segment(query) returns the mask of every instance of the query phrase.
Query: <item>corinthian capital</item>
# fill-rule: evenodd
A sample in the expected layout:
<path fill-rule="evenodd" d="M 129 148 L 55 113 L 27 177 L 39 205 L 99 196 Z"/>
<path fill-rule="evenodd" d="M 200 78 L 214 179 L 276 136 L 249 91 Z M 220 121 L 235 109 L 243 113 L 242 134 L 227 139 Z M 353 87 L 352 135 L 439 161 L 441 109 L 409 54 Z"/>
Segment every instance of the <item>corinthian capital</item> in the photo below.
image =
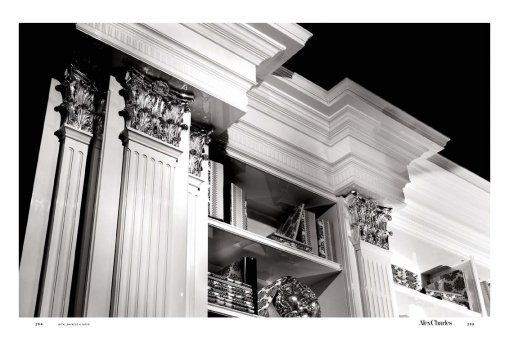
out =
<path fill-rule="evenodd" d="M 163 80 L 153 79 L 139 71 L 135 69 L 130 69 L 126 73 L 121 94 L 124 98 L 125 102 L 125 109 L 119 113 L 124 117 L 127 126 L 174 146 L 178 147 L 180 143 L 182 130 L 187 130 L 188 126 L 183 123 L 183 116 L 185 112 L 189 112 L 189 105 L 194 99 L 193 94 L 185 91 L 179 91 L 171 88 L 169 84 Z"/>
<path fill-rule="evenodd" d="M 103 95 L 98 89 L 94 81 L 88 77 L 88 75 L 81 71 L 76 64 L 72 63 L 66 69 L 63 82 L 56 89 L 62 93 L 63 102 L 54 109 L 60 112 L 63 118 L 63 122 L 71 127 L 93 134 L 97 134 L 96 130 L 102 129 L 102 123 L 104 120 L 104 104 L 105 100 Z"/>
<path fill-rule="evenodd" d="M 188 172 L 194 175 L 199 177 L 201 175 L 201 171 L 203 170 L 201 165 L 203 160 L 208 160 L 208 156 L 205 152 L 205 145 L 210 144 L 210 136 L 214 129 L 207 128 L 202 126 L 198 126 L 193 124 L 191 127 L 190 137 L 189 166 Z"/>
<path fill-rule="evenodd" d="M 387 230 L 387 222 L 392 219 L 390 215 L 393 209 L 379 205 L 376 200 L 363 197 L 353 190 L 352 192 L 347 198 L 348 209 L 352 219 L 352 227 L 358 229 L 360 240 L 365 241 L 371 244 L 375 245 L 384 249 L 389 250 L 389 236 L 392 236 L 392 232 Z"/>

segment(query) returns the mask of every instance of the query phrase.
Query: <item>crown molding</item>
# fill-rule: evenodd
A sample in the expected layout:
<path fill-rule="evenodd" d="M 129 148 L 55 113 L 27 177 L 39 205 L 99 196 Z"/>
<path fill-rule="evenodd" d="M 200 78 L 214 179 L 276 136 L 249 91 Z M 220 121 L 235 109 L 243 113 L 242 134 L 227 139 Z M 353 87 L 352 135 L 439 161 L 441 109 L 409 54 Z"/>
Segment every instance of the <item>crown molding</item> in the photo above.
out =
<path fill-rule="evenodd" d="M 279 43 L 247 24 L 231 24 L 209 23 L 204 24 L 199 23 L 183 24 L 182 25 L 211 40 L 232 52 L 239 55 L 258 67 L 264 61 L 266 61 L 276 56 L 286 50 L 285 46 Z"/>
<path fill-rule="evenodd" d="M 340 110 L 343 105 L 341 100 L 348 94 L 353 95 L 378 112 L 383 114 L 408 128 L 434 143 L 440 148 L 443 148 L 450 138 L 447 137 L 381 98 L 348 78 L 344 79 L 331 89 L 327 91 L 301 76 L 295 73 L 292 78 L 285 78 L 279 77 L 271 82 L 275 85 L 285 89 L 287 93 L 296 98 L 300 101 L 307 104 L 320 103 L 319 107 L 326 106 L 326 110 L 322 110 L 325 116 L 331 117 L 336 112 Z"/>
<path fill-rule="evenodd" d="M 226 148 L 228 155 L 238 159 L 251 165 L 332 200 L 336 199 L 331 189 L 331 173 L 327 162 L 310 153 L 306 152 L 283 140 L 255 127 L 241 119 L 238 123 L 231 126 L 228 130 L 228 143 Z"/>
<path fill-rule="evenodd" d="M 437 222 L 429 219 L 428 215 L 419 214 L 418 211 L 423 209 L 408 204 L 401 212 L 395 213 L 391 224 L 391 228 L 395 233 L 400 231 L 431 245 L 448 251 L 466 258 L 473 256 L 479 264 L 490 269 L 490 252 L 489 239 L 485 237 L 480 237 L 470 232 L 470 236 L 465 236 L 464 231 L 456 231 L 458 222 Z"/>
<path fill-rule="evenodd" d="M 164 24 L 171 28 L 162 28 L 163 24 L 147 25 L 143 24 L 124 24 L 91 23 L 87 24 L 77 24 L 78 29 L 101 41 L 142 61 L 203 91 L 244 112 L 247 110 L 247 92 L 256 82 L 255 66 L 189 29 L 179 24 Z"/>
<path fill-rule="evenodd" d="M 405 196 L 409 202 L 414 202 L 429 209 L 439 218 L 449 218 L 468 227 L 469 231 L 475 232 L 479 236 L 489 237 L 490 231 L 490 194 L 468 181 L 442 168 L 430 161 L 422 159 L 411 164 L 409 171 L 411 181 L 404 190 Z"/>
<path fill-rule="evenodd" d="M 428 158 L 428 161 L 442 168 L 466 181 L 471 184 L 479 188 L 488 193 L 490 193 L 490 182 L 486 180 L 474 173 L 458 165 L 452 161 L 439 154 L 434 154 Z"/>

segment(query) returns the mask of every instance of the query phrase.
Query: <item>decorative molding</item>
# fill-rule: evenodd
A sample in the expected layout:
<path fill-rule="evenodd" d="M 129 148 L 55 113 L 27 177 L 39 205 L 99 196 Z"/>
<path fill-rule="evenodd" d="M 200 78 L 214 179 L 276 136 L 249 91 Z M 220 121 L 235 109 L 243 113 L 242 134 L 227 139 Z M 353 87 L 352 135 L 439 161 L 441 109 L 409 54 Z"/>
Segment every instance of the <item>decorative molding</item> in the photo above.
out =
<path fill-rule="evenodd" d="M 188 172 L 193 175 L 197 176 L 199 178 L 203 169 L 202 166 L 202 160 L 208 161 L 208 155 L 204 146 L 210 144 L 210 136 L 214 130 L 193 124 L 192 123 L 190 134 L 189 166 Z"/>
<path fill-rule="evenodd" d="M 206 24 L 195 23 L 183 24 L 183 25 L 206 37 L 232 52 L 237 54 L 257 66 L 266 61 L 274 57 L 286 49 L 286 47 L 251 26 L 247 24 L 237 24 L 205 23 Z"/>
<path fill-rule="evenodd" d="M 189 103 L 193 101 L 194 95 L 184 91 L 180 91 L 170 88 L 169 84 L 162 80 L 152 79 L 146 75 L 135 69 L 129 69 L 126 74 L 121 94 L 125 100 L 126 108 L 119 113 L 126 120 L 126 126 L 139 131 L 176 147 L 180 144 L 182 130 L 187 130 L 188 126 L 183 121 L 183 116 L 185 112 L 189 112 Z"/>
<path fill-rule="evenodd" d="M 169 24 L 173 31 L 160 29 L 158 24 L 120 24 L 90 23 L 88 24 L 77 24 L 78 29 L 101 41 L 134 57 L 209 94 L 242 111 L 246 111 L 247 101 L 246 92 L 256 83 L 255 70 L 253 64 L 244 64 L 238 69 L 231 69 L 236 64 L 226 63 L 231 60 L 226 56 L 227 50 L 196 33 L 190 29 L 178 24 Z M 183 43 L 186 38 L 188 43 Z"/>
<path fill-rule="evenodd" d="M 144 133 L 128 127 L 119 135 L 119 139 L 121 140 L 124 147 L 128 147 L 130 142 L 134 142 L 158 152 L 165 155 L 169 156 L 173 158 L 178 162 L 178 158 L 183 152 L 183 151 L 169 144 L 162 141 L 149 136 Z"/>
<path fill-rule="evenodd" d="M 428 158 L 427 160 L 432 163 L 453 174 L 459 177 L 469 183 L 477 187 L 487 193 L 490 193 L 490 182 L 464 168 L 439 154 L 435 154 Z"/>
<path fill-rule="evenodd" d="M 389 250 L 389 236 L 392 236 L 392 232 L 387 230 L 387 222 L 393 219 L 390 215 L 392 209 L 390 208 L 378 205 L 376 200 L 363 197 L 354 191 L 346 199 L 348 205 L 348 209 L 353 219 L 352 218 L 351 226 L 358 229 L 359 233 L 359 238 L 363 241 L 379 247 L 386 250 Z"/>

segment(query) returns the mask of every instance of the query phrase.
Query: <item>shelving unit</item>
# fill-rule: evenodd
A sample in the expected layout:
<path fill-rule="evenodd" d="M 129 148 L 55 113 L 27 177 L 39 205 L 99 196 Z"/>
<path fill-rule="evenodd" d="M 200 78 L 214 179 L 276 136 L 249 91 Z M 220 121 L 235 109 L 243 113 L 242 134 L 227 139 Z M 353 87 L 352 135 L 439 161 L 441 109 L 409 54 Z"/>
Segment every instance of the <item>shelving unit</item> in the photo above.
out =
<path fill-rule="evenodd" d="M 472 311 L 463 306 L 445 300 L 441 300 L 398 284 L 394 284 L 400 315 L 406 315 L 410 317 L 436 317 L 440 316 L 445 317 L 481 317 L 480 313 Z"/>
<path fill-rule="evenodd" d="M 239 311 L 233 309 L 229 309 L 224 307 L 208 304 L 207 307 L 208 312 L 213 313 L 212 315 L 216 315 L 214 316 L 209 316 L 212 317 L 223 317 L 244 318 L 259 318 L 260 316 Z"/>
<path fill-rule="evenodd" d="M 227 190 L 232 182 L 244 190 L 247 206 L 247 230 L 230 224 L 226 216 L 224 221 L 208 217 L 208 250 L 209 272 L 219 270 L 245 256 L 255 258 L 257 263 L 258 290 L 284 276 L 292 276 L 312 288 L 322 305 L 322 316 L 346 316 L 346 305 L 337 300 L 344 297 L 344 280 L 342 276 L 343 267 L 339 262 L 338 245 L 333 245 L 334 260 L 319 257 L 316 253 L 308 252 L 285 245 L 267 237 L 276 230 L 299 204 L 305 204 L 305 209 L 313 213 L 317 219 L 322 217 L 330 221 L 333 243 L 339 236 L 338 231 L 339 227 L 334 196 L 326 197 L 277 177 L 236 159 L 221 154 L 219 159 L 212 154 L 211 158 L 223 164 L 225 175 L 225 200 L 228 196 Z M 226 316 L 253 316 L 235 311 L 224 313 L 225 309 L 209 304 L 209 312 Z"/>
<path fill-rule="evenodd" d="M 339 273 L 342 269 L 342 265 L 303 251 L 292 248 L 267 238 L 214 219 L 209 219 L 209 263 L 219 267 L 225 266 L 243 256 L 256 257 L 258 264 L 258 277 L 268 281 L 273 281 L 282 276 L 290 274 L 298 279 L 309 276 L 315 276 L 317 280 Z"/>

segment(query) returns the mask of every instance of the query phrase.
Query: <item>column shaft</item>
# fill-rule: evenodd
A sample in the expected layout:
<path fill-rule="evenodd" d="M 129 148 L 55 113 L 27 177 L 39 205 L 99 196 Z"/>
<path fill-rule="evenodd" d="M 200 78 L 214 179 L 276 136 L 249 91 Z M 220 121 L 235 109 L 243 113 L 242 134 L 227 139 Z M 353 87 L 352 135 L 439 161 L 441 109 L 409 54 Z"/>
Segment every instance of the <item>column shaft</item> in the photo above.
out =
<path fill-rule="evenodd" d="M 77 238 L 86 161 L 91 135 L 83 131 L 77 130 L 67 125 L 63 125 L 57 133 L 61 141 L 59 159 L 59 166 L 57 171 L 55 192 L 48 232 L 45 271 L 41 282 L 39 298 L 40 306 L 39 315 L 44 317 L 55 316 L 60 317 L 67 316 Z"/>

